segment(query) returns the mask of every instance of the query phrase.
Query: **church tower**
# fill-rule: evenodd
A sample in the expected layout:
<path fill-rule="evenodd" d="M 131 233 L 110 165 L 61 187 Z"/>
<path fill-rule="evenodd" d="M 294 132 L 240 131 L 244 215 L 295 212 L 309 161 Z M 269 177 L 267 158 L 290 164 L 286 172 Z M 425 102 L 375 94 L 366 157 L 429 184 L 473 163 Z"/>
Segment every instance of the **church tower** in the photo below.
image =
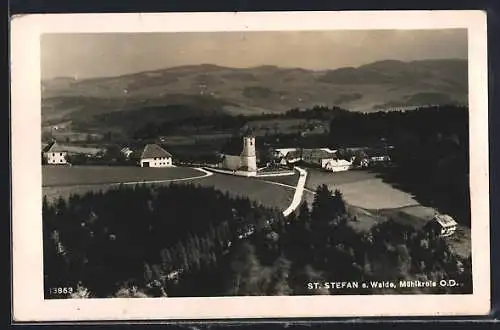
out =
<path fill-rule="evenodd" d="M 257 170 L 256 152 L 255 141 L 255 137 L 251 136 L 246 136 L 244 137 L 243 138 L 243 150 L 241 154 L 241 163 L 242 167 L 246 167 L 247 171 L 252 172 L 256 172 Z"/>

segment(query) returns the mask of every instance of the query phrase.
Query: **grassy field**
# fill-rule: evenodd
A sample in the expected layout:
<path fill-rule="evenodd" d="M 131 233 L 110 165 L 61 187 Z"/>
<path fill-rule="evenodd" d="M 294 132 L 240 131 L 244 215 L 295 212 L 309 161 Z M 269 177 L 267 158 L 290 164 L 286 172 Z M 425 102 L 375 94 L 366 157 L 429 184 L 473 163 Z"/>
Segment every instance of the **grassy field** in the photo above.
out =
<path fill-rule="evenodd" d="M 63 144 L 59 144 L 62 148 L 69 153 L 82 154 L 96 154 L 99 152 L 103 152 L 105 148 L 89 147 L 81 146 L 77 145 Z M 47 147 L 47 143 L 42 143 L 42 150 L 46 145 Z"/>
<path fill-rule="evenodd" d="M 306 184 L 306 188 L 313 190 L 319 185 L 326 184 L 332 189 L 339 189 L 349 205 L 348 209 L 350 214 L 355 215 L 358 221 L 348 223 L 355 229 L 359 231 L 367 231 L 376 224 L 392 218 L 398 222 L 420 228 L 435 215 L 435 209 L 421 205 L 411 195 L 396 188 L 376 177 L 376 174 L 365 171 L 348 171 L 336 173 L 330 173 L 308 168 L 308 178 Z M 457 254 L 465 257 L 469 256 L 471 251 L 471 242 L 470 229 L 463 226 L 459 226 L 455 235 L 445 239 Z M 305 192 L 303 199 L 312 202 L 313 195 Z"/>
<path fill-rule="evenodd" d="M 306 132 L 309 134 L 323 134 L 328 132 L 329 126 L 329 122 L 316 119 L 309 120 L 305 119 L 283 118 L 278 119 L 256 120 L 248 122 L 243 129 L 251 129 L 255 135 L 260 136 L 276 132 L 279 132 L 283 134 L 288 134 L 302 132 Z"/>
<path fill-rule="evenodd" d="M 280 176 L 276 176 L 264 177 L 256 178 L 257 180 L 273 182 L 279 183 L 296 187 L 299 178 L 299 174 L 297 172 L 293 175 Z"/>
<path fill-rule="evenodd" d="M 349 205 L 348 210 L 349 214 L 355 216 L 357 221 L 350 221 L 349 224 L 352 228 L 359 232 L 367 232 L 374 226 L 380 223 L 387 221 L 387 218 L 380 216 L 378 216 L 371 212 L 365 209 L 358 207 Z"/>
<path fill-rule="evenodd" d="M 195 181 L 196 184 L 200 184 L 202 186 L 210 186 L 222 191 L 227 192 L 234 196 L 246 196 L 251 200 L 268 207 L 274 207 L 282 210 L 286 209 L 292 200 L 295 189 L 271 184 L 262 181 L 258 179 L 241 177 L 215 173 L 214 175 Z"/>
<path fill-rule="evenodd" d="M 436 211 L 432 208 L 419 205 L 413 206 L 382 210 L 376 212 L 385 219 L 390 218 L 394 219 L 400 223 L 410 225 L 419 228 L 423 227 L 426 223 L 434 217 Z M 464 226 L 459 225 L 455 234 L 445 239 L 453 250 L 459 255 L 463 257 L 468 257 L 471 253 L 471 236 L 470 229 Z"/>
<path fill-rule="evenodd" d="M 186 183 L 193 183 L 208 187 L 213 187 L 224 192 L 228 192 L 233 196 L 246 196 L 251 200 L 266 206 L 278 208 L 282 210 L 286 209 L 291 202 L 294 193 L 294 189 L 263 182 L 257 179 L 238 177 L 229 175 L 215 174 L 209 177 L 199 178 L 203 173 L 191 168 L 184 167 L 166 168 L 113 167 L 94 166 L 68 167 L 57 167 L 45 166 L 43 170 L 43 184 L 42 191 L 49 201 L 53 201 L 61 196 L 66 199 L 72 194 L 83 194 L 90 191 L 104 191 L 125 182 L 134 182 L 183 179 L 193 177 L 192 180 L 180 181 Z M 151 183 L 155 185 L 169 184 L 170 182 L 163 183 Z"/>
<path fill-rule="evenodd" d="M 349 204 L 367 209 L 381 209 L 402 207 L 405 206 L 418 205 L 418 202 L 409 194 L 395 188 L 389 184 L 382 181 L 382 179 L 376 177 L 376 174 L 365 171 L 357 171 L 357 170 L 334 173 L 320 171 L 322 170 L 308 169 L 308 178 L 306 184 L 306 189 L 315 190 L 320 184 L 326 184 L 332 190 L 339 189 Z"/>
<path fill-rule="evenodd" d="M 42 169 L 42 187 L 62 186 L 87 185 L 117 183 L 178 179 L 201 176 L 203 173 L 194 169 L 184 167 L 162 168 L 145 168 L 130 166 L 74 166 L 70 167 L 60 166 L 44 166 Z"/>

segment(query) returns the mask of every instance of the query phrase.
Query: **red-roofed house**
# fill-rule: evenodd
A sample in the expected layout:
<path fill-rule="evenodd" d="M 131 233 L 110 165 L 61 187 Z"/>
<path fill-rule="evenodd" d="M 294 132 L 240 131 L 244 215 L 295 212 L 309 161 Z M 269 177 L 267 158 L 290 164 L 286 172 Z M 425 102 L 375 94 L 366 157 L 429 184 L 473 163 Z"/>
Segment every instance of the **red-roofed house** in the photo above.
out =
<path fill-rule="evenodd" d="M 53 141 L 44 147 L 42 152 L 42 156 L 47 164 L 60 164 L 64 165 L 68 164 L 67 159 L 67 151 L 59 145 L 56 141 Z"/>
<path fill-rule="evenodd" d="M 140 159 L 140 167 L 173 167 L 172 159 L 172 155 L 157 144 L 147 144 L 144 148 L 141 154 Z"/>

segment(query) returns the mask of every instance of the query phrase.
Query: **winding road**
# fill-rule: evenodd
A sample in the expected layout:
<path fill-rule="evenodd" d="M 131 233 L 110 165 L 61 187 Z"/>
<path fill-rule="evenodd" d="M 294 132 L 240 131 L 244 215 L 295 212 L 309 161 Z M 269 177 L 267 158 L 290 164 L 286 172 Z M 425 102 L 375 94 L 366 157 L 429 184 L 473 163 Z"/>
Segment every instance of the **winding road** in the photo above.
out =
<path fill-rule="evenodd" d="M 178 182 L 199 179 L 208 177 L 213 175 L 213 173 L 202 168 L 192 168 L 199 171 L 200 171 L 204 173 L 203 175 L 196 176 L 184 178 L 174 179 L 161 180 L 147 181 L 138 181 L 119 183 L 114 183 L 114 185 L 132 185 L 144 183 L 149 183 L 147 184 L 154 183 L 159 183 Z"/>
<path fill-rule="evenodd" d="M 279 185 L 295 189 L 295 192 L 291 204 L 283 211 L 283 215 L 286 217 L 296 210 L 301 203 L 304 191 L 315 194 L 313 192 L 305 188 L 305 185 L 307 177 L 307 171 L 298 167 L 294 168 L 300 173 L 299 179 L 296 186 L 293 186 L 275 182 L 264 180 L 261 181 L 271 184 Z M 178 182 L 190 180 L 194 180 L 208 177 L 213 175 L 214 173 L 203 168 L 193 168 L 203 173 L 203 175 L 185 178 L 175 179 L 162 180 L 146 181 L 137 181 L 118 183 L 113 184 L 115 185 L 132 185 L 144 183 L 159 183 Z"/>
<path fill-rule="evenodd" d="M 283 214 L 285 217 L 289 215 L 297 209 L 300 204 L 302 200 L 305 185 L 307 177 L 307 171 L 301 168 L 297 167 L 294 168 L 300 173 L 299 179 L 295 188 L 295 192 L 291 203 L 288 208 L 283 211 Z"/>
<path fill-rule="evenodd" d="M 295 189 L 294 195 L 291 204 L 282 212 L 285 217 L 289 215 L 297 209 L 301 203 L 304 192 L 305 191 L 309 193 L 315 193 L 305 188 L 305 184 L 307 179 L 307 171 L 298 167 L 293 168 L 299 172 L 299 179 L 296 186 L 289 185 L 281 183 L 265 180 L 261 180 L 261 182 L 282 186 L 289 188 Z M 210 172 L 205 170 L 204 170 L 206 172 Z M 229 175 L 231 174 L 226 174 Z"/>
<path fill-rule="evenodd" d="M 213 176 L 218 173 L 212 171 L 208 168 L 198 167 L 190 167 L 190 173 L 183 173 L 189 175 L 184 177 L 177 177 L 170 175 L 163 179 L 157 175 L 152 175 L 149 172 L 144 175 L 137 175 L 137 173 L 120 178 L 121 173 L 116 173 L 107 168 L 91 168 L 92 172 L 87 169 L 69 169 L 64 168 L 64 173 L 50 171 L 41 186 L 45 189 L 49 190 L 43 194 L 50 195 L 50 190 L 54 189 L 54 196 L 64 194 L 60 191 L 70 190 L 74 187 L 80 187 L 84 189 L 95 187 L 111 187 L 123 185 L 156 184 L 161 184 L 201 180 Z M 283 211 L 283 215 L 286 217 L 298 208 L 302 200 L 304 192 L 311 193 L 305 186 L 308 172 L 298 166 L 293 169 L 299 173 L 299 178 L 296 185 L 289 185 L 268 180 L 257 180 L 260 182 L 284 187 L 294 189 L 294 193 L 291 201 L 287 208 Z M 103 174 L 105 180 L 98 180 Z M 252 180 L 254 177 L 250 177 L 246 180 Z M 74 172 L 75 171 L 83 171 L 82 173 Z M 223 174 L 227 176 L 232 174 Z M 73 173 L 65 173 L 69 171 Z M 76 176 L 77 180 L 73 180 Z M 107 180 L 109 182 L 101 182 Z"/>

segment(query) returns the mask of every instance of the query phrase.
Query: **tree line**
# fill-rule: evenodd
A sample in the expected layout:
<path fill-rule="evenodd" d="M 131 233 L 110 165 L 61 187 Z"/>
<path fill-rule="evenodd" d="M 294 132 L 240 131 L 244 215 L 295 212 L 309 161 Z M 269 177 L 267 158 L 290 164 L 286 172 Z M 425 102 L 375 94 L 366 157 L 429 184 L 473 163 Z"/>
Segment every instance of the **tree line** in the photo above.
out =
<path fill-rule="evenodd" d="M 470 258 L 464 259 L 454 254 L 445 241 L 432 231 L 420 230 L 391 221 L 380 223 L 367 232 L 356 232 L 348 223 L 358 220 L 349 211 L 340 191 L 331 191 L 325 186 L 318 187 L 313 204 L 303 203 L 297 212 L 285 218 L 279 210 L 265 208 L 245 198 L 235 198 L 214 189 L 190 185 L 172 184 L 168 186 L 124 186 L 104 192 L 90 192 L 82 196 L 74 195 L 67 200 L 61 199 L 54 203 L 43 202 L 44 276 L 47 297 L 145 297 L 180 296 L 269 295 L 377 293 L 390 293 L 391 291 L 356 290 L 344 291 L 307 288 L 306 283 L 313 281 L 356 281 L 409 279 L 434 280 L 451 277 L 464 285 L 459 289 L 442 288 L 418 289 L 418 292 L 436 292 L 462 293 L 471 291 L 471 269 Z M 47 290 L 55 287 L 73 287 L 74 293 L 67 295 L 55 296 Z"/>

